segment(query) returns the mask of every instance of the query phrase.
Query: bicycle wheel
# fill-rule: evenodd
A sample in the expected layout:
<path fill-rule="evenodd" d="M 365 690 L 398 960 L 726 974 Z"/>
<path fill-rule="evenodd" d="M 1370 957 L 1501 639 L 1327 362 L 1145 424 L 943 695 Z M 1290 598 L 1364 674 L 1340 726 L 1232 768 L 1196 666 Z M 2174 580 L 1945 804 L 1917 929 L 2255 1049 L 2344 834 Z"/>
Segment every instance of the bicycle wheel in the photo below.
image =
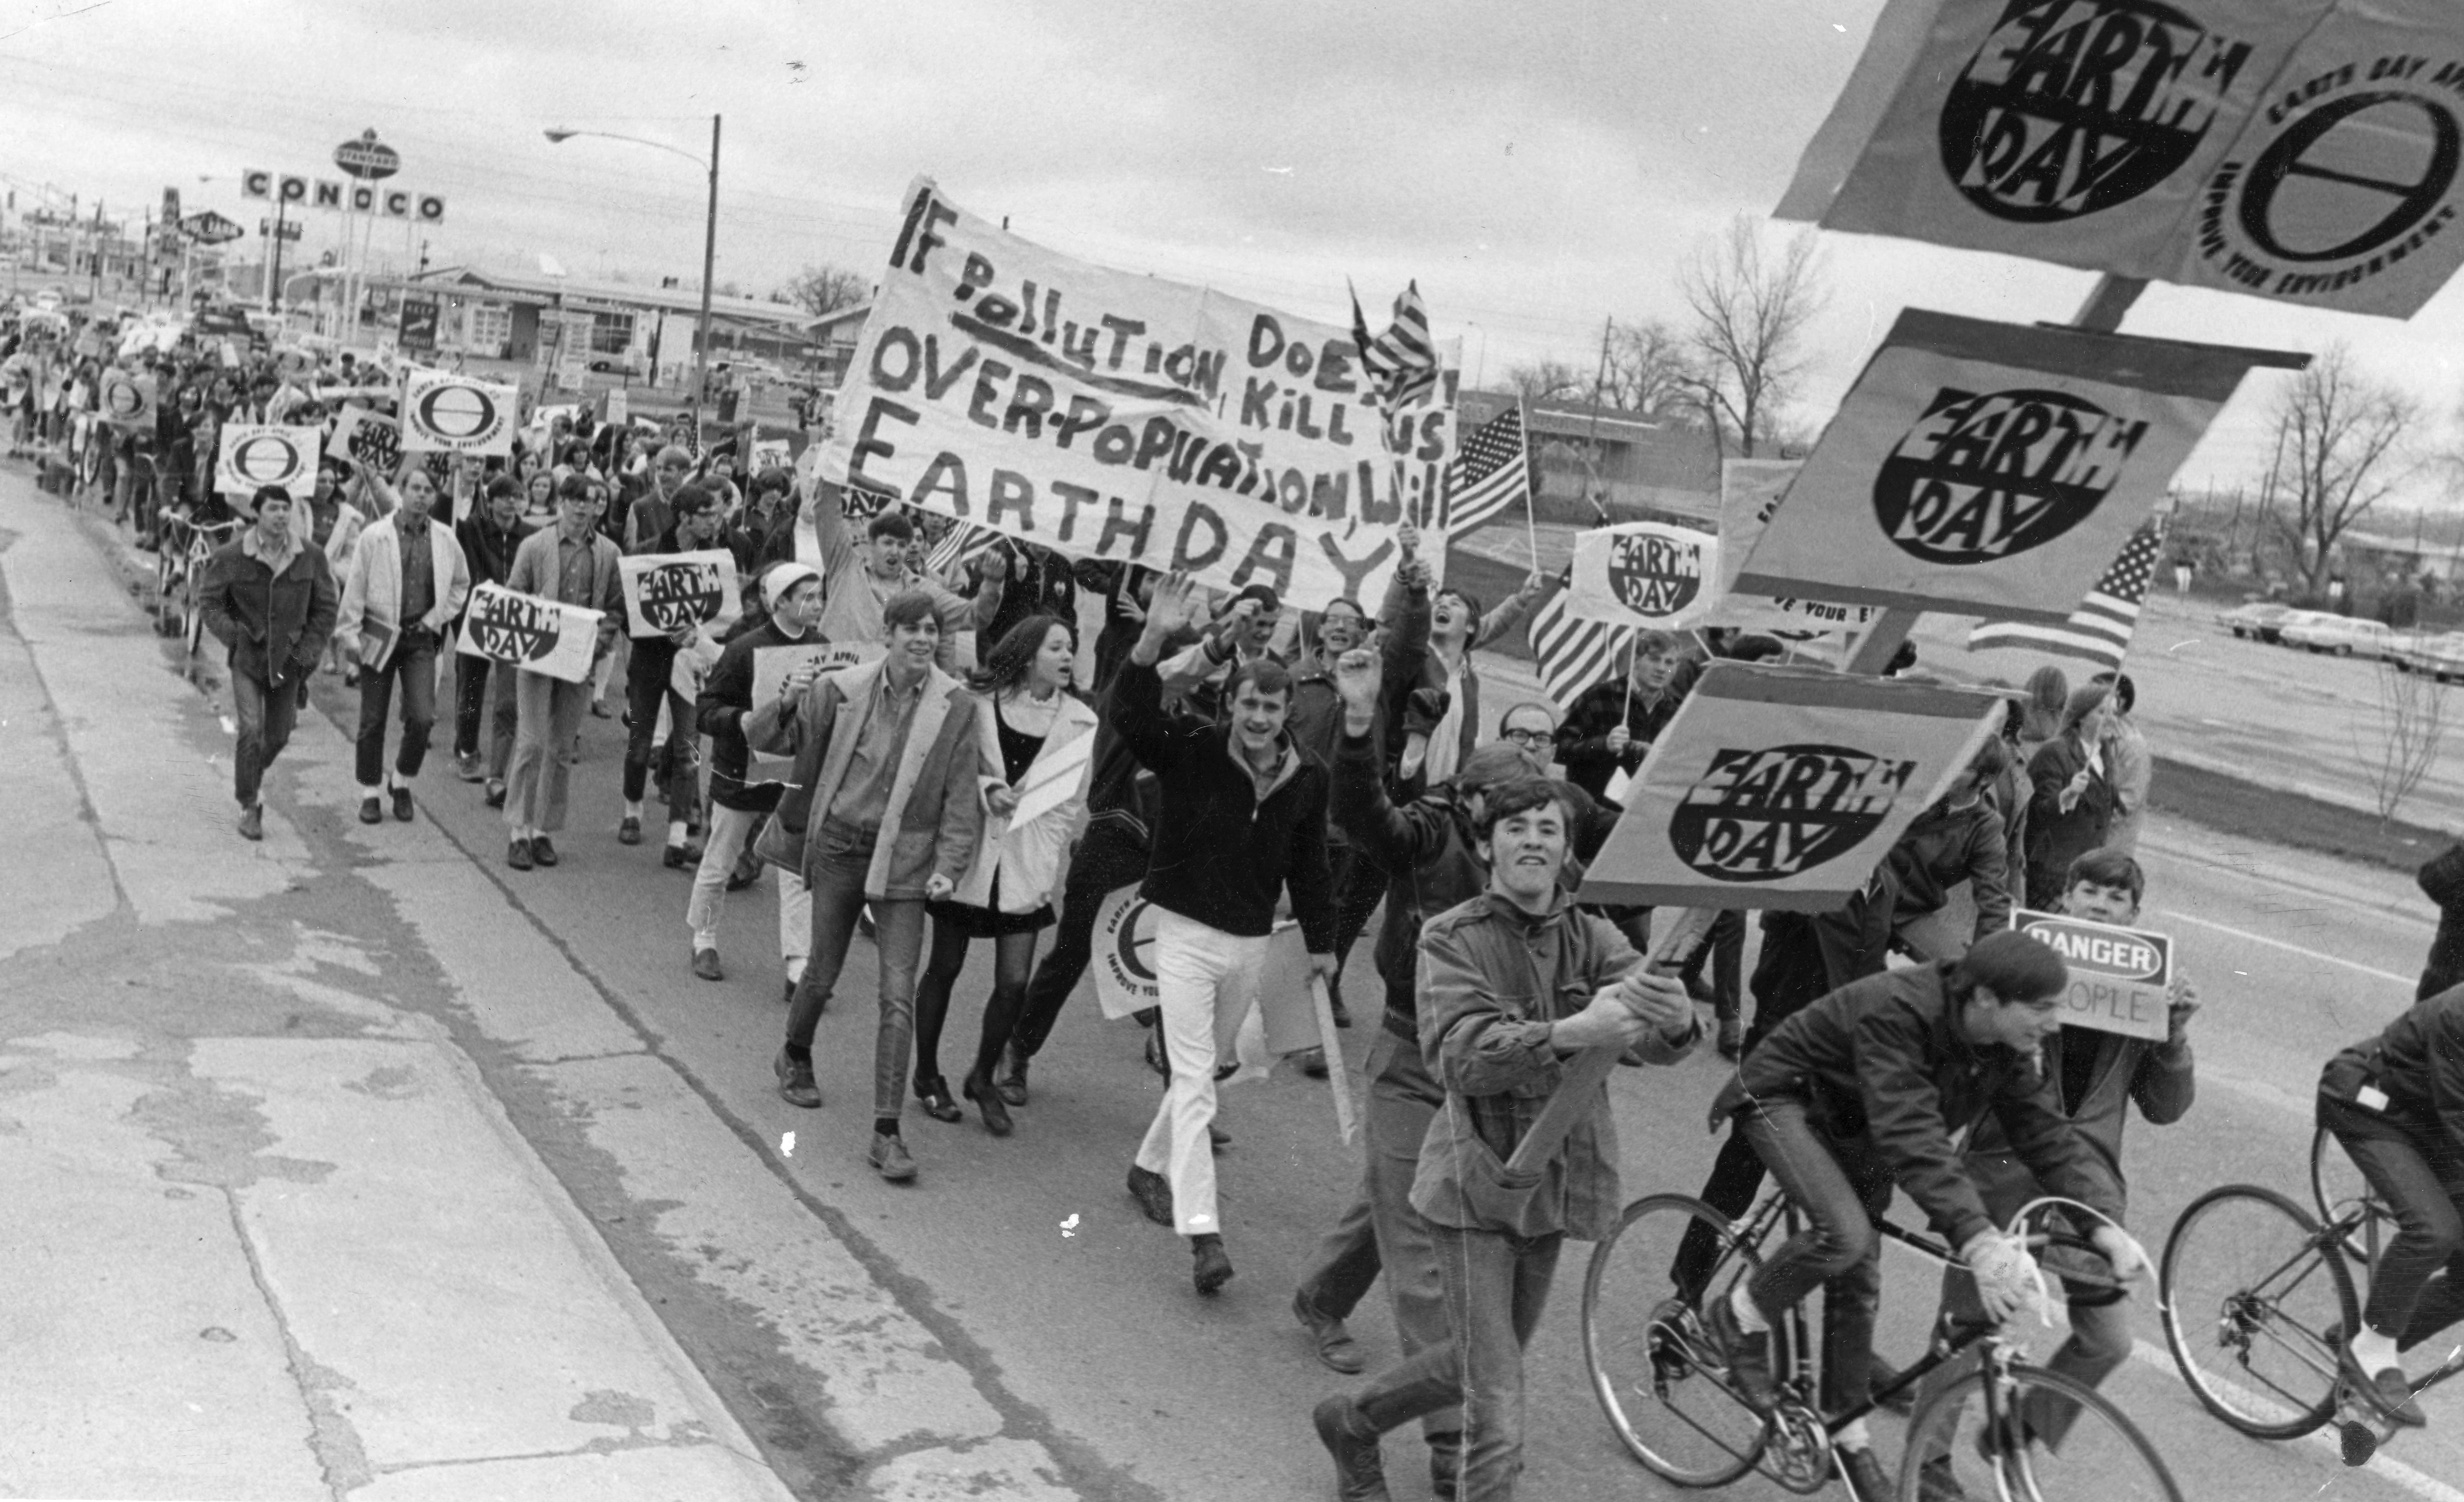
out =
<path fill-rule="evenodd" d="M 1947 1494 L 1982 1498 L 2007 1497 L 2018 1502 L 2182 1502 L 2182 1492 L 2152 1445 L 2120 1409 L 2081 1382 L 2061 1374 L 2015 1363 L 1997 1376 L 1982 1370 L 1969 1372 L 1926 1403 L 1911 1420 L 1898 1488 L 1899 1502 L 1921 1502 L 1929 1477 L 1956 1483 L 1960 1490 Z M 2026 1436 L 2015 1446 L 1987 1443 L 1992 1434 Z"/>
<path fill-rule="evenodd" d="M 2208 1192 L 2186 1208 L 2170 1233 L 2161 1265 L 2163 1318 L 2168 1344 L 2185 1379 L 2206 1407 L 2240 1431 L 2269 1440 L 2298 1437 L 2324 1423 L 2334 1410 L 2339 1371 L 2338 1332 L 2354 1329 L 2360 1311 L 2348 1271 L 2310 1214 L 2282 1194 L 2252 1186 L 2228 1186 Z"/>
<path fill-rule="evenodd" d="M 166 551 L 158 551 L 155 613 L 157 634 L 166 638 L 180 636 L 184 623 L 176 618 L 179 578 L 176 559 Z"/>
<path fill-rule="evenodd" d="M 2379 1204 L 2373 1189 L 2339 1141 L 2323 1126 L 2316 1129 L 2310 1154 L 2310 1183 L 2314 1206 L 2321 1223 L 2327 1226 L 2361 1209 L 2377 1210 Z M 2355 1247 L 2354 1251 L 2373 1260 L 2379 1249 L 2375 1246 Z"/>
<path fill-rule="evenodd" d="M 184 619 L 184 642 L 187 653 L 192 657 L 199 651 L 204 634 L 203 613 L 198 599 L 203 562 L 191 562 L 182 584 Z"/>
<path fill-rule="evenodd" d="M 1735 1279 L 1759 1265 L 1753 1249 L 1734 1241 L 1727 1219 L 1690 1197 L 1669 1194 L 1644 1197 L 1626 1208 L 1617 1228 L 1595 1247 L 1585 1275 L 1582 1301 L 1584 1349 L 1595 1393 L 1622 1443 L 1635 1457 L 1663 1478 L 1691 1489 L 1723 1486 L 1750 1470 L 1765 1448 L 1765 1423 L 1733 1389 L 1699 1309 L 1707 1298 L 1727 1296 Z M 1697 1297 L 1681 1293 L 1674 1271 L 1690 1230 L 1698 1248 L 1710 1248 L 1707 1269 L 1695 1276 Z"/>

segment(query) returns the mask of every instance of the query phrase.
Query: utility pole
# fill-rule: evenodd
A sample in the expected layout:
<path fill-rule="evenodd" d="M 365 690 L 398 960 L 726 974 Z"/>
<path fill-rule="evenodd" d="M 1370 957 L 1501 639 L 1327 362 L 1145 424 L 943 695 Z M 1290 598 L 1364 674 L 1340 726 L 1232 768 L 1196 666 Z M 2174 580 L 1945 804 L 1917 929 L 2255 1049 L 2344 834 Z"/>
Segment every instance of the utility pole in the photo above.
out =
<path fill-rule="evenodd" d="M 281 252 L 287 203 L 278 192 L 275 196 L 275 216 L 273 227 L 271 250 L 268 262 L 267 311 L 279 316 L 280 313 Z"/>
<path fill-rule="evenodd" d="M 708 165 L 708 204 L 705 231 L 705 251 L 696 342 L 693 393 L 690 407 L 693 414 L 694 447 L 698 450 L 702 441 L 702 403 L 706 398 L 711 327 L 721 134 L 721 115 L 714 113 L 711 150 Z"/>

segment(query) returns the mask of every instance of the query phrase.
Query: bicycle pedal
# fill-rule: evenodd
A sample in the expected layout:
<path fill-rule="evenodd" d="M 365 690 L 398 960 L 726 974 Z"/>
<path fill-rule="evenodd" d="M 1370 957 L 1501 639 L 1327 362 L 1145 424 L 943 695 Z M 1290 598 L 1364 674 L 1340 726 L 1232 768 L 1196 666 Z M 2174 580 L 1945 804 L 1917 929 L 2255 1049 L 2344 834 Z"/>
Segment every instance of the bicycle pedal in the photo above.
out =
<path fill-rule="evenodd" d="M 2343 1463 L 2348 1468 L 2365 1467 L 2374 1456 L 2384 1437 L 2376 1428 L 2359 1420 L 2345 1419 L 2339 1426 L 2340 1447 Z"/>

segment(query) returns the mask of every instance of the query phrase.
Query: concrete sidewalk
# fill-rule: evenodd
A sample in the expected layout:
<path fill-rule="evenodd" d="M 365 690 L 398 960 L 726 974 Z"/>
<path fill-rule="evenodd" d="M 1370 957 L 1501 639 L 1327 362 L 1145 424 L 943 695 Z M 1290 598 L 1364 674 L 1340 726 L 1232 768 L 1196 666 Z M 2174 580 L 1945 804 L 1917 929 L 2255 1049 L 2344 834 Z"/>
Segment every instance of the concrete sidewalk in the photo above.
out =
<path fill-rule="evenodd" d="M 320 807 L 296 770 L 323 763 L 319 785 L 341 787 L 340 737 L 312 714 L 275 785 L 263 845 L 235 838 L 226 730 L 165 652 L 75 518 L 14 473 L 0 475 L 0 568 L 9 620 L 0 633 L 0 799 L 18 826 L 17 859 L 0 867 L 0 1185 L 14 1211 L 0 1226 L 0 1261 L 12 1274 L 0 1335 L 11 1358 L 0 1379 L 0 1493 L 13 1496 L 782 1499 L 792 1494 L 510 1117 L 440 1015 L 471 1000 L 404 910 L 330 852 L 343 811 Z M 555 1016 L 556 976 L 534 963 L 546 946 L 431 828 L 423 844 L 391 859 L 390 885 L 464 890 L 426 911 L 475 958 L 475 987 L 532 1013 L 534 1043 L 605 1056 L 642 1048 L 601 1006 Z M 278 806 L 322 821 L 313 841 Z"/>

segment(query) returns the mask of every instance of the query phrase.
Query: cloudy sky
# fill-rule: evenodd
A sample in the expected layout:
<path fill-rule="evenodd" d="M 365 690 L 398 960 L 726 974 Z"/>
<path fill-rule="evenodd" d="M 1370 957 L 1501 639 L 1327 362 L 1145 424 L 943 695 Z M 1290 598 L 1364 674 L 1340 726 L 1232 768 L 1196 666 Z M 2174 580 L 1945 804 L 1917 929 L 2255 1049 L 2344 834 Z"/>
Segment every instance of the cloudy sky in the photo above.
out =
<path fill-rule="evenodd" d="M 168 185 L 253 228 L 259 207 L 237 196 L 245 167 L 333 177 L 332 146 L 370 126 L 403 155 L 401 185 L 448 199 L 429 259 L 535 268 L 545 251 L 577 275 L 697 276 L 704 183 L 689 162 L 617 141 L 544 141 L 547 125 L 611 130 L 706 152 L 710 113 L 725 115 L 717 279 L 766 292 L 810 262 L 870 270 L 885 257 L 901 187 L 928 172 L 958 202 L 1060 250 L 1332 317 L 1349 275 L 1374 304 L 1417 276 L 1442 332 L 1461 336 L 1467 373 L 1494 382 L 1508 363 L 1551 355 L 1589 369 L 1604 317 L 1676 316 L 1675 267 L 1732 214 L 1769 210 L 1867 38 L 1881 0 L 1520 0 L 1513 5 L 1354 0 L 0 0 L 0 169 L 24 207 L 34 184 L 141 213 Z M 2067 318 L 2091 284 L 2087 274 L 2023 261 L 1854 236 L 1825 235 L 1832 296 L 1803 409 L 1825 416 L 1897 310 L 1910 304 L 2011 320 Z M 2464 395 L 2453 355 L 2464 333 L 2464 294 L 2452 286 L 2409 323 L 2314 313 L 2217 294 L 2151 289 L 2127 331 L 2313 350 L 2343 338 L 2378 373 L 2406 381 L 2446 422 Z M 2268 376 L 2255 376 L 2181 478 L 2228 484 L 2266 461 Z M 340 224 L 311 216 L 309 250 L 340 241 Z M 379 254 L 403 253 L 399 232 L 379 232 Z"/>

